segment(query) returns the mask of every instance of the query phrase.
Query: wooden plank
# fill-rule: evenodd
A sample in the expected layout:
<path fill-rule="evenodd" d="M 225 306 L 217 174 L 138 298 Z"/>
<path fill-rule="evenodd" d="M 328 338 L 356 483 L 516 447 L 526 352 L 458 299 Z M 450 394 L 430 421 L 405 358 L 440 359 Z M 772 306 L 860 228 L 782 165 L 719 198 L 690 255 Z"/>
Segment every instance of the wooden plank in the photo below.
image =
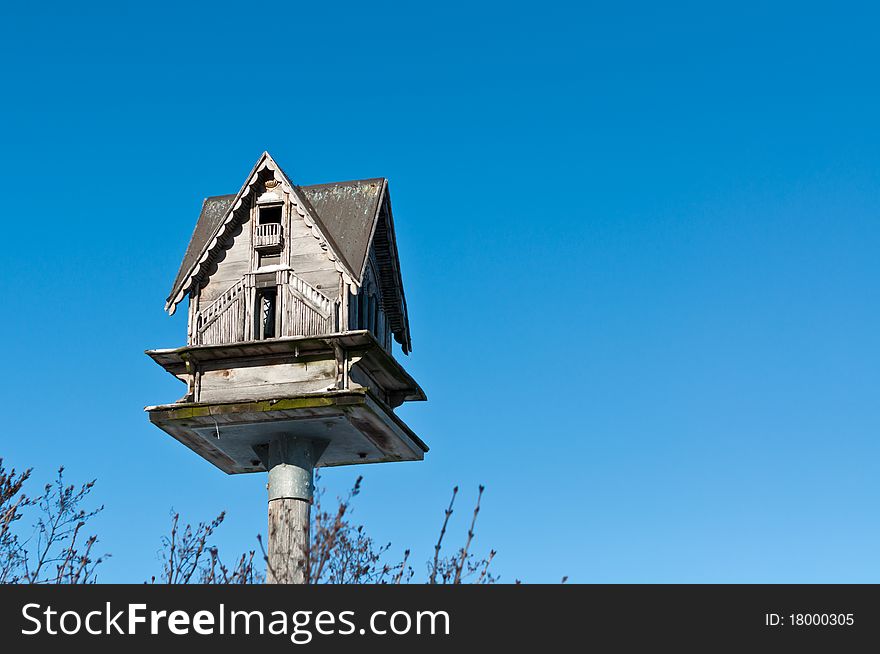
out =
<path fill-rule="evenodd" d="M 322 380 L 307 381 L 272 384 L 248 385 L 237 384 L 225 387 L 213 385 L 206 389 L 200 389 L 199 402 L 239 402 L 264 400 L 273 398 L 322 392 L 334 387 L 332 381 Z"/>
<path fill-rule="evenodd" d="M 257 384 L 279 384 L 287 382 L 310 381 L 329 378 L 335 380 L 336 370 L 336 363 L 333 357 L 314 360 L 309 362 L 294 362 L 269 365 L 238 367 L 230 367 L 204 371 L 204 375 L 209 383 L 216 381 L 217 386 L 236 384 L 248 385 Z"/>
<path fill-rule="evenodd" d="M 341 276 L 336 270 L 334 265 L 324 253 L 310 253 L 308 254 L 294 253 L 291 258 L 291 266 L 298 274 L 305 271 L 327 270 L 331 270 Z"/>
<path fill-rule="evenodd" d="M 325 359 L 306 363 L 290 363 L 267 366 L 240 367 L 209 370 L 202 373 L 198 402 L 219 402 L 253 400 L 326 390 L 335 384 L 336 376 L 336 364 L 334 359 Z"/>

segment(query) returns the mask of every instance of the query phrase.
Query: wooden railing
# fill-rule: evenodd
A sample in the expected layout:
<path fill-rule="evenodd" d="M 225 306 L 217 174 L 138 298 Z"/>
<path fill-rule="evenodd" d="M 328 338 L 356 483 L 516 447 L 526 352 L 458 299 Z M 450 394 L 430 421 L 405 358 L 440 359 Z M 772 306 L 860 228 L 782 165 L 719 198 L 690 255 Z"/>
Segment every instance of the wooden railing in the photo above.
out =
<path fill-rule="evenodd" d="M 329 299 L 295 275 L 291 273 L 287 287 L 287 296 L 284 303 L 285 307 L 285 330 L 288 335 L 310 335 L 329 334 L 337 331 L 338 309 L 338 302 Z"/>
<path fill-rule="evenodd" d="M 254 248 L 263 248 L 281 246 L 282 227 L 280 223 L 268 223 L 256 225 Z"/>
<path fill-rule="evenodd" d="M 278 281 L 285 293 L 278 309 L 284 312 L 280 336 L 307 336 L 331 334 L 339 331 L 340 302 L 328 298 L 319 291 L 289 271 L 278 272 Z M 246 338 L 246 327 L 249 317 L 253 321 L 253 311 L 248 312 L 247 299 L 253 295 L 249 293 L 248 277 L 244 277 L 231 286 L 203 310 L 196 313 L 192 345 L 212 345 L 244 342 Z"/>
<path fill-rule="evenodd" d="M 241 279 L 225 291 L 206 308 L 196 314 L 196 328 L 194 332 L 194 345 L 217 344 L 227 344 L 245 341 L 246 301 L 247 297 L 245 279 Z"/>

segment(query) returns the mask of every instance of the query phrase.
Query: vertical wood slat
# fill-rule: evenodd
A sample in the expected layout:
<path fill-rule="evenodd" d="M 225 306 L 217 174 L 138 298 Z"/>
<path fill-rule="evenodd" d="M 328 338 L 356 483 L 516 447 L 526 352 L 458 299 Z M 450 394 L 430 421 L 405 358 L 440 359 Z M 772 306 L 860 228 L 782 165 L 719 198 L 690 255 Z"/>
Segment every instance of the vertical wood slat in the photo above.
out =
<path fill-rule="evenodd" d="M 330 334 L 336 331 L 339 309 L 339 302 L 330 300 L 317 290 L 296 276 L 291 274 L 285 287 L 286 293 L 284 305 L 286 309 L 286 336 Z"/>
<path fill-rule="evenodd" d="M 254 236 L 254 248 L 279 246 L 281 243 L 282 227 L 280 223 L 257 224 Z"/>
<path fill-rule="evenodd" d="M 245 279 L 234 284 L 203 311 L 198 312 L 194 334 L 195 345 L 211 344 L 226 344 L 244 341 L 245 301 Z"/>

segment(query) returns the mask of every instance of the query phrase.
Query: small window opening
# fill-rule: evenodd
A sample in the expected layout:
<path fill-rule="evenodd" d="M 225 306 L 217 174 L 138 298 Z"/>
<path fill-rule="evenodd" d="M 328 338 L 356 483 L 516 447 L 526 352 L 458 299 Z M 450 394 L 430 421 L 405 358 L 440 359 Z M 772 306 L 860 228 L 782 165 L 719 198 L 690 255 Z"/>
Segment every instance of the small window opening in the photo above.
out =
<path fill-rule="evenodd" d="M 282 205 L 275 205 L 273 206 L 267 206 L 259 208 L 259 224 L 282 223 Z"/>
<path fill-rule="evenodd" d="M 260 289 L 257 294 L 257 323 L 255 331 L 256 340 L 263 340 L 275 337 L 277 288 L 267 288 L 265 289 Z"/>
<path fill-rule="evenodd" d="M 280 265 L 281 261 L 280 253 L 260 253 L 258 256 L 258 267 L 265 267 L 275 265 Z"/>

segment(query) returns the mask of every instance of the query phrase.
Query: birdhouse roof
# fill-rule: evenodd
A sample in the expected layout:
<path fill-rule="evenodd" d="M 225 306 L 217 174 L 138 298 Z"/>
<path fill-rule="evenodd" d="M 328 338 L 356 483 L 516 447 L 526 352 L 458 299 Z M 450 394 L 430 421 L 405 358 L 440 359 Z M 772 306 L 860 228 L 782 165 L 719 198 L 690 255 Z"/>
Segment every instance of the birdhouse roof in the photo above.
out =
<path fill-rule="evenodd" d="M 255 173 L 266 165 L 278 172 L 296 195 L 337 259 L 337 267 L 346 279 L 360 286 L 371 247 L 375 239 L 380 270 L 379 275 L 383 293 L 390 298 L 388 316 L 397 340 L 403 345 L 405 353 L 411 348 L 408 320 L 391 213 L 387 178 L 374 178 L 297 187 L 266 152 L 258 161 L 241 190 L 237 194 L 207 197 L 203 202 L 199 217 L 167 300 L 166 307 L 171 313 L 206 267 L 201 265 L 215 249 L 223 249 L 225 243 L 220 237 L 253 182 Z"/>

